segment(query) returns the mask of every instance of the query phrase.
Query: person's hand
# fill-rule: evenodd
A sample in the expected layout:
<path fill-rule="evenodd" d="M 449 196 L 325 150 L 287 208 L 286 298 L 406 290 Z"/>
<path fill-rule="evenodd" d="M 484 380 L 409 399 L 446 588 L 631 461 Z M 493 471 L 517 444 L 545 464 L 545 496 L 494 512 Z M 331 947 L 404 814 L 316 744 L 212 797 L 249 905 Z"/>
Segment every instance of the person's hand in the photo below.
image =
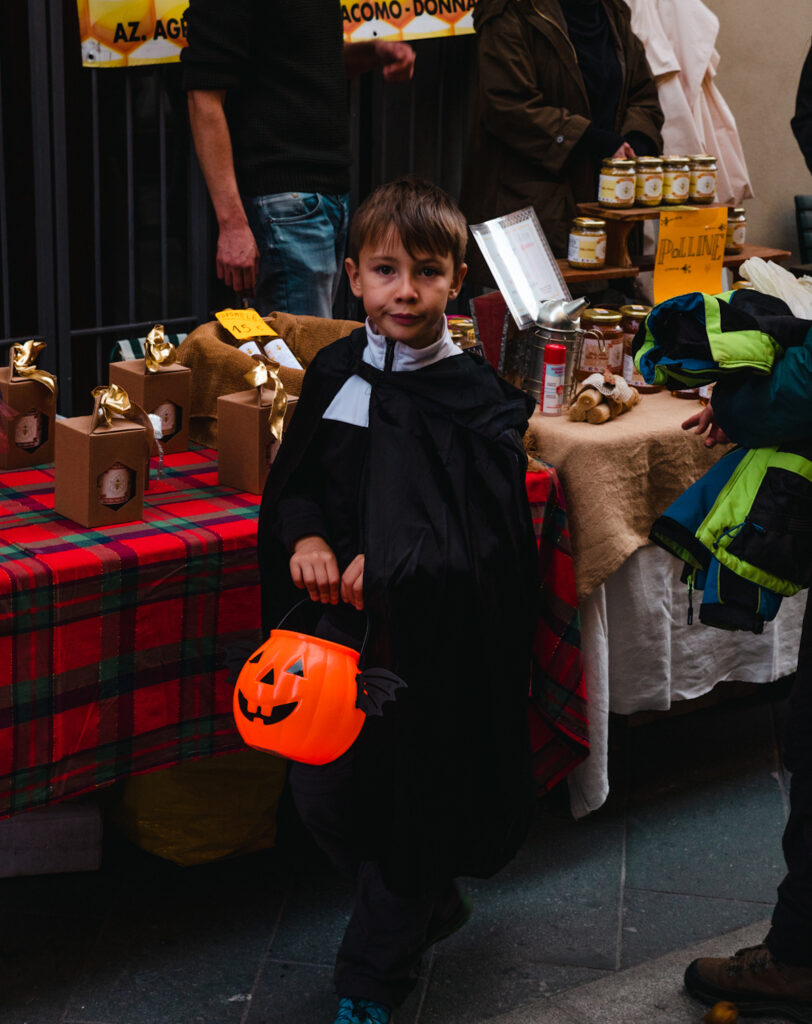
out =
<path fill-rule="evenodd" d="M 258 273 L 259 261 L 259 252 L 253 235 L 247 223 L 238 226 L 221 228 L 219 233 L 216 256 L 216 275 L 239 295 L 249 297 L 253 296 Z"/>
<path fill-rule="evenodd" d="M 615 159 L 631 159 L 635 157 L 635 152 L 631 145 L 627 142 L 625 140 L 612 156 Z"/>
<path fill-rule="evenodd" d="M 682 423 L 682 429 L 687 430 L 694 428 L 696 434 L 701 435 L 708 429 L 708 435 L 704 441 L 705 447 L 713 448 L 717 443 L 726 444 L 731 443 L 721 427 L 715 423 L 712 407 L 710 403 L 701 409 L 699 413 L 692 416 Z"/>
<path fill-rule="evenodd" d="M 340 595 L 343 601 L 351 604 L 358 610 L 363 610 L 363 586 L 364 554 L 358 554 L 345 570 L 341 578 Z"/>
<path fill-rule="evenodd" d="M 337 604 L 339 597 L 339 584 L 340 580 L 337 561 L 332 549 L 323 538 L 317 535 L 308 535 L 297 540 L 289 563 L 292 582 L 300 589 L 306 589 L 311 600 L 323 603 Z"/>
<path fill-rule="evenodd" d="M 413 48 L 406 43 L 398 42 L 375 41 L 376 56 L 384 78 L 389 81 L 396 82 L 404 82 L 410 80 L 413 75 L 416 54 Z"/>

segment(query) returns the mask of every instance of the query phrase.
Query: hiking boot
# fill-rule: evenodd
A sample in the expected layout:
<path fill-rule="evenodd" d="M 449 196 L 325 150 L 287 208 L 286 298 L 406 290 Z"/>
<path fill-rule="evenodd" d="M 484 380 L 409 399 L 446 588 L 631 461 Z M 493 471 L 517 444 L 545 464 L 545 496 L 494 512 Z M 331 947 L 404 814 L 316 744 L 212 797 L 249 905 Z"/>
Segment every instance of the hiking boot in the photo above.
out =
<path fill-rule="evenodd" d="M 339 1009 L 334 1024 L 392 1024 L 391 1010 L 386 1006 L 370 1000 L 342 998 L 339 1004 Z"/>
<path fill-rule="evenodd" d="M 685 972 L 684 983 L 689 993 L 706 1004 L 727 1001 L 735 1003 L 741 1016 L 769 1016 L 784 1017 L 802 1024 L 812 1024 L 812 967 L 794 966 L 780 963 L 773 958 L 766 944 L 741 949 L 729 958 L 703 958 L 692 961 Z"/>
<path fill-rule="evenodd" d="M 452 882 L 448 898 L 436 910 L 434 915 L 429 923 L 425 942 L 420 951 L 421 955 L 426 952 L 436 943 L 454 933 L 466 923 L 472 914 L 472 901 L 466 892 L 456 884 Z"/>

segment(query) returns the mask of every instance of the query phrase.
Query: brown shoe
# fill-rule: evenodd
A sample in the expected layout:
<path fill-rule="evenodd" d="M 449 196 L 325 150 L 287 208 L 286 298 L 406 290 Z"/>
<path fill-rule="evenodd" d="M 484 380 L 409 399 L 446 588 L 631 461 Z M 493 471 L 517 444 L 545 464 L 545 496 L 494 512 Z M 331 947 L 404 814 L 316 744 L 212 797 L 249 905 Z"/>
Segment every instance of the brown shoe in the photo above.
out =
<path fill-rule="evenodd" d="M 731 958 L 703 958 L 692 961 L 685 972 L 684 983 L 689 993 L 706 1004 L 713 1004 L 718 1001 L 729 1001 L 735 1003 L 741 1016 L 782 1016 L 802 1024 L 812 1024 L 812 967 L 792 966 L 775 961 L 765 943 L 737 951 Z"/>

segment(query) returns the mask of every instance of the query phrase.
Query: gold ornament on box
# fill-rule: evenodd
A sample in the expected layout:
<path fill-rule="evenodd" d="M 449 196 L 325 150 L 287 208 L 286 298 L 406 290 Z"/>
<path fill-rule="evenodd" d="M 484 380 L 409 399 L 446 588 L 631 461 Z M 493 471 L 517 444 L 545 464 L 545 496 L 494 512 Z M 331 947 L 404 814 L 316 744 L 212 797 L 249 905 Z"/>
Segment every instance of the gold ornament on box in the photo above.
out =
<path fill-rule="evenodd" d="M 57 392 L 57 384 L 56 379 L 50 372 L 36 368 L 36 361 L 40 353 L 46 346 L 45 342 L 30 340 L 23 343 L 16 343 L 12 346 L 11 361 L 13 374 L 23 378 L 34 380 L 44 385 L 55 397 Z"/>
<path fill-rule="evenodd" d="M 100 386 L 93 389 L 92 394 L 95 400 L 91 429 L 95 429 L 104 420 L 105 426 L 111 426 L 114 416 L 118 415 L 133 422 L 138 423 L 145 427 L 147 439 L 147 458 L 149 456 L 154 438 L 154 429 L 147 413 L 138 404 L 131 402 L 126 391 L 118 385 L 111 384 L 106 386 Z"/>
<path fill-rule="evenodd" d="M 257 388 L 259 406 L 270 405 L 269 421 L 271 434 L 277 442 L 281 442 L 282 438 L 285 412 L 287 407 L 288 399 L 284 386 L 278 374 L 279 364 L 270 360 L 261 361 L 255 358 L 255 366 L 245 374 L 244 378 L 250 386 Z M 273 396 L 272 401 L 269 397 L 269 384 L 273 384 Z"/>
<path fill-rule="evenodd" d="M 162 368 L 173 364 L 176 360 L 176 347 L 166 339 L 164 325 L 156 324 L 147 336 L 145 344 L 145 362 L 147 373 L 157 373 Z"/>

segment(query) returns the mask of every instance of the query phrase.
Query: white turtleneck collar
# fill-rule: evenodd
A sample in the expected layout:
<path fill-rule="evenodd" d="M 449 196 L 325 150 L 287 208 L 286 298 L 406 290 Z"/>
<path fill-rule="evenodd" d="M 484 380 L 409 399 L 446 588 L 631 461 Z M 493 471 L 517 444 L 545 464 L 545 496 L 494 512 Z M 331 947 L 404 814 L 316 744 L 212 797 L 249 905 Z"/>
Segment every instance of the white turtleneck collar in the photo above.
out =
<path fill-rule="evenodd" d="M 368 416 L 371 384 L 355 374 L 343 384 L 323 415 L 324 419 L 334 420 L 364 427 L 368 426 Z M 395 340 L 391 369 L 395 372 L 416 370 L 448 357 L 462 355 L 462 350 L 451 340 L 445 316 L 443 319 L 441 332 L 436 342 L 422 349 L 415 349 Z M 362 358 L 364 362 L 380 370 L 385 368 L 388 343 L 387 337 L 376 333 L 368 317 L 365 323 L 367 342 Z"/>
<path fill-rule="evenodd" d="M 452 340 L 449 334 L 446 317 L 442 317 L 442 328 L 437 340 L 425 348 L 415 349 L 399 341 L 394 341 L 394 356 L 391 368 L 394 372 L 415 370 L 448 357 L 460 354 L 461 350 Z M 376 333 L 372 321 L 367 317 L 365 324 L 367 339 L 367 345 L 363 354 L 363 361 L 381 370 L 385 368 L 388 339 L 383 335 Z"/>

